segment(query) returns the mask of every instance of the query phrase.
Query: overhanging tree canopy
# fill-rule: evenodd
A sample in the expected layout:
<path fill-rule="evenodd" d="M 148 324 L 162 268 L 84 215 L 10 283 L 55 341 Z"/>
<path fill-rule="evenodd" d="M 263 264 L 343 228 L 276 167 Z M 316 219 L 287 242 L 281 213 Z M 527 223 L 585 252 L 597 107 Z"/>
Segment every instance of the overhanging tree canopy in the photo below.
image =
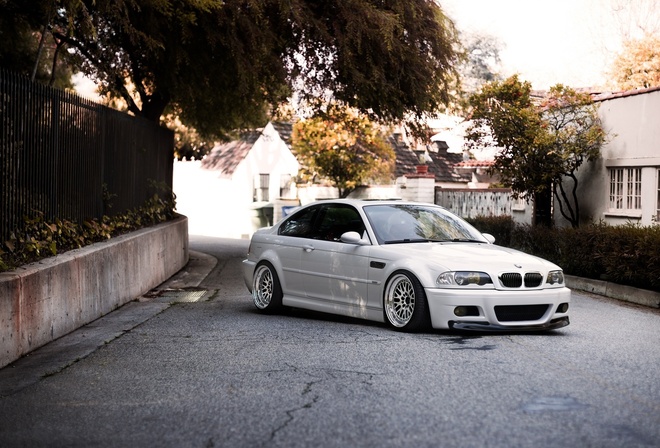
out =
<path fill-rule="evenodd" d="M 455 62 L 457 37 L 452 23 L 433 0 L 392 0 L 385 2 L 358 0 L 315 1 L 307 0 L 36 0 L 18 10 L 34 23 L 48 24 L 51 32 L 81 57 L 84 72 L 101 83 L 103 90 L 126 100 L 130 112 L 158 121 L 168 107 L 178 113 L 184 122 L 205 133 L 213 134 L 261 122 L 267 108 L 285 99 L 296 89 L 304 100 L 331 93 L 332 98 L 369 113 L 372 117 L 387 120 L 416 116 L 435 110 L 448 100 L 446 81 Z M 8 0 L 3 8 L 23 4 L 23 0 Z"/>
<path fill-rule="evenodd" d="M 63 50 L 63 43 L 53 37 L 48 33 L 41 36 L 43 25 L 33 17 L 28 17 L 24 14 L 31 9 L 32 5 L 28 2 L 20 2 L 16 4 L 0 2 L 0 67 L 11 70 L 29 77 L 33 80 L 59 88 L 72 88 L 71 75 L 77 71 L 74 59 L 69 57 L 68 53 Z"/>

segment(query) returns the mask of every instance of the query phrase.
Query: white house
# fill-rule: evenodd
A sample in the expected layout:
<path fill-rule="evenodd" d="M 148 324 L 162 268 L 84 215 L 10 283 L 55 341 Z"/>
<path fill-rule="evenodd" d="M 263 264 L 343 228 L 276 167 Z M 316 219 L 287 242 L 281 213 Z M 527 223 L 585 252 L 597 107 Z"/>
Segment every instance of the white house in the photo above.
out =
<path fill-rule="evenodd" d="M 578 172 L 578 194 L 582 222 L 592 222 L 602 220 L 612 225 L 622 224 L 630 222 L 650 225 L 658 222 L 660 218 L 660 87 L 656 87 L 599 96 L 594 99 L 599 105 L 599 114 L 605 130 L 609 135 L 609 140 L 601 149 L 601 159 L 590 163 L 583 163 Z M 555 217 L 557 225 L 568 225 L 565 221 L 555 206 Z"/>
<path fill-rule="evenodd" d="M 244 133 L 238 140 L 217 144 L 202 161 L 176 162 L 174 166 L 174 192 L 177 196 L 177 212 L 189 216 L 189 233 L 234 238 L 247 238 L 257 227 L 271 223 L 281 217 L 282 208 L 297 202 L 294 179 L 299 169 L 299 163 L 291 151 L 287 142 L 291 129 L 290 125 L 268 123 L 264 128 Z M 269 222 L 263 223 L 265 217 Z"/>

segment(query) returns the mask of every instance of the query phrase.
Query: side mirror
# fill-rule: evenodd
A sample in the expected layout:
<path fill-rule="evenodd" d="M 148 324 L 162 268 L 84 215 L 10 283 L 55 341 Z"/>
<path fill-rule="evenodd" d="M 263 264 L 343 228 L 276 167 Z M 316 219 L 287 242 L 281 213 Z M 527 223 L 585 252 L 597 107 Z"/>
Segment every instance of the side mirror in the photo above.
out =
<path fill-rule="evenodd" d="M 488 233 L 484 233 L 482 234 L 490 244 L 494 244 L 495 240 L 496 240 L 494 236 Z"/>
<path fill-rule="evenodd" d="M 367 245 L 370 243 L 363 239 L 358 232 L 352 231 L 343 233 L 340 237 L 340 241 L 346 243 L 350 244 L 363 245 Z"/>

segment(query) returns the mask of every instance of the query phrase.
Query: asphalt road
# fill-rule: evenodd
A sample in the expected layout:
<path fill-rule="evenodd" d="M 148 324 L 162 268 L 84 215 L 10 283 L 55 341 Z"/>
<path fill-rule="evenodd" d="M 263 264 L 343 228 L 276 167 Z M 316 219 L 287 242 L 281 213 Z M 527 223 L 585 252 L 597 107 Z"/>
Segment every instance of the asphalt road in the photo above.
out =
<path fill-rule="evenodd" d="M 0 371 L 0 447 L 30 446 L 110 447 L 536 447 L 660 447 L 660 312 L 599 297 L 574 293 L 570 326 L 553 332 L 540 334 L 475 335 L 436 331 L 423 334 L 397 333 L 381 324 L 302 311 L 267 317 L 255 312 L 242 278 L 239 264 L 247 249 L 247 241 L 191 237 L 191 249 L 213 255 L 218 263 L 196 288 L 162 292 L 135 302 Z"/>

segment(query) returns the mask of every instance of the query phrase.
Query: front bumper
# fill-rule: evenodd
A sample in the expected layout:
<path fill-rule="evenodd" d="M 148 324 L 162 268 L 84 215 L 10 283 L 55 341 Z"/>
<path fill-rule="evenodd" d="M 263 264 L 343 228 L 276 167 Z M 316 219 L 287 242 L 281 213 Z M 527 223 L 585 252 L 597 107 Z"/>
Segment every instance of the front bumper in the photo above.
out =
<path fill-rule="evenodd" d="M 545 331 L 560 328 L 569 324 L 568 311 L 560 312 L 560 304 L 570 304 L 571 291 L 567 288 L 560 288 L 520 290 L 516 291 L 488 289 L 490 290 L 426 288 L 426 292 L 430 315 L 433 328 L 478 331 Z M 468 308 L 470 312 L 466 315 L 457 315 L 456 311 L 457 307 Z M 525 317 L 525 309 L 541 310 L 541 313 L 531 313 L 529 318 Z M 514 314 L 510 313 L 497 312 L 503 309 L 513 310 Z M 516 313 L 519 308 L 522 313 Z"/>
<path fill-rule="evenodd" d="M 449 326 L 451 329 L 465 331 L 494 332 L 501 332 L 514 331 L 519 332 L 542 331 L 554 330 L 569 325 L 569 316 L 558 318 L 544 324 L 536 325 L 519 325 L 514 327 L 507 325 L 496 325 L 488 323 L 464 322 L 456 322 L 450 321 Z"/>

